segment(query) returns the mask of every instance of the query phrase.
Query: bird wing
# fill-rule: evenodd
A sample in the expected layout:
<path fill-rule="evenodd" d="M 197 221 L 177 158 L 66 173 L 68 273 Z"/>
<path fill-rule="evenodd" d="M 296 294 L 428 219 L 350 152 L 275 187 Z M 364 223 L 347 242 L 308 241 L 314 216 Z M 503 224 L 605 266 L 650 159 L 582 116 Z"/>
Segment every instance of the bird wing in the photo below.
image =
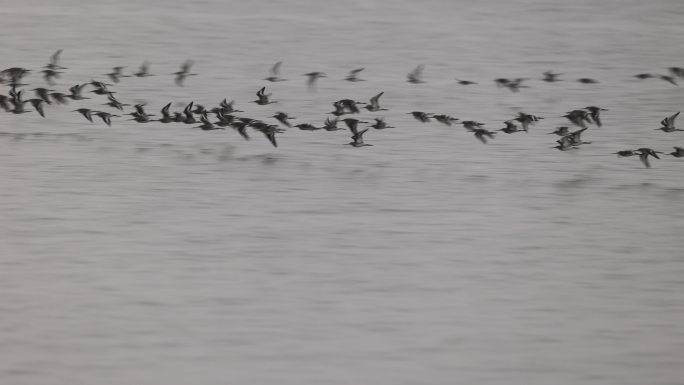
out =
<path fill-rule="evenodd" d="M 373 108 L 379 108 L 379 99 L 384 93 L 384 91 L 378 94 L 370 99 L 371 104 Z"/>
<path fill-rule="evenodd" d="M 50 63 L 55 66 L 58 65 L 59 59 L 59 57 L 62 51 L 62 49 L 59 49 L 51 56 Z"/>
<path fill-rule="evenodd" d="M 282 64 L 282 61 L 279 61 L 273 65 L 270 71 L 270 72 L 274 77 L 278 77 L 279 76 L 280 68 Z"/>
<path fill-rule="evenodd" d="M 192 60 L 187 60 L 186 62 L 181 65 L 181 72 L 189 72 L 191 68 L 194 63 Z"/>

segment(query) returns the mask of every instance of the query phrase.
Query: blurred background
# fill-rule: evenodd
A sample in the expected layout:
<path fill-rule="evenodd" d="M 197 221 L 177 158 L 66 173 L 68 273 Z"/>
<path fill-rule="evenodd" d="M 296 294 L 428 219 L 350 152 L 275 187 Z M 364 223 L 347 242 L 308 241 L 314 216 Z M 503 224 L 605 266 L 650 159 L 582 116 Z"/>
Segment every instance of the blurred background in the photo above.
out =
<path fill-rule="evenodd" d="M 683 165 L 681 160 L 663 154 L 647 170 L 637 158 L 617 158 L 615 151 L 645 146 L 667 153 L 684 144 L 683 134 L 656 131 L 660 120 L 682 109 L 682 89 L 659 79 L 636 80 L 637 73 L 668 74 L 667 67 L 684 66 L 682 47 L 684 4 L 680 1 L 582 0 L 446 1 L 371 0 L 325 1 L 45 1 L 27 0 L 2 5 L 0 68 L 28 67 L 26 98 L 45 83 L 39 72 L 59 48 L 64 72 L 51 88 L 64 92 L 74 84 L 106 79 L 114 65 L 131 75 L 146 60 L 154 77 L 124 78 L 111 88 L 122 103 L 146 103 L 147 112 L 156 114 L 169 101 L 177 111 L 191 101 L 213 107 L 226 97 L 246 116 L 274 123 L 270 116 L 280 110 L 297 117 L 291 122 L 321 125 L 339 98 L 366 101 L 381 91 L 383 111 L 358 115 L 366 121 L 382 116 L 395 128 L 369 131 L 364 138 L 373 147 L 351 148 L 349 131 L 308 132 L 291 129 L 279 135 L 276 149 L 258 132 L 247 142 L 232 130 L 205 132 L 179 124 L 137 123 L 113 117 L 111 128 L 71 111 L 83 107 L 114 112 L 101 96 L 45 108 L 46 119 L 36 114 L 0 114 L 0 379 L 7 384 L 198 384 L 540 384 L 681 385 L 684 352 Z M 410 111 L 439 113 L 482 122 L 493 131 L 521 111 L 543 117 L 528 133 L 503 134 L 483 145 L 460 126 L 417 122 Z M 561 115 L 586 105 L 605 108 L 602 127 L 591 126 L 581 139 L 592 142 L 575 151 L 558 152 L 551 130 L 570 123 Z M 495 87 L 494 78 L 528 78 L 519 93 Z M 175 86 L 172 74 L 188 59 L 195 63 L 183 87 Z M 278 103 L 265 106 L 250 103 L 263 85 Z M 406 74 L 422 63 L 424 84 L 406 83 Z M 315 90 L 308 89 L 304 73 L 325 71 Z M 349 70 L 363 67 L 362 82 L 344 82 Z M 283 82 L 264 81 L 279 60 Z M 561 73 L 559 83 L 542 82 L 544 70 Z M 578 84 L 578 78 L 595 78 L 596 84 Z M 478 83 L 461 86 L 456 78 Z"/>

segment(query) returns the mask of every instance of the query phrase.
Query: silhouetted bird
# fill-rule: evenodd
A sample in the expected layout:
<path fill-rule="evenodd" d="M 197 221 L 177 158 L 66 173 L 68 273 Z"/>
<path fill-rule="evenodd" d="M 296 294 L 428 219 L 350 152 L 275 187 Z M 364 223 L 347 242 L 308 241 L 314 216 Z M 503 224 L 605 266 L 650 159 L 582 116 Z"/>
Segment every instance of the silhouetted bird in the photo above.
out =
<path fill-rule="evenodd" d="M 105 124 L 107 124 L 107 126 L 111 126 L 111 117 L 118 117 L 118 115 L 114 115 L 106 112 L 100 111 L 93 111 L 92 113 L 96 115 L 102 119 Z"/>
<path fill-rule="evenodd" d="M 334 131 L 343 130 L 344 128 L 338 126 L 338 119 L 336 118 L 331 118 L 327 117 L 322 128 L 326 130 L 327 131 Z"/>
<path fill-rule="evenodd" d="M 663 75 L 658 75 L 656 76 L 660 79 L 676 86 L 678 86 L 678 84 L 675 79 L 671 76 Z"/>
<path fill-rule="evenodd" d="M 107 74 L 106 74 L 114 83 L 118 83 L 119 82 L 121 77 L 131 77 L 128 75 L 124 75 L 122 72 L 123 68 L 126 68 L 122 66 L 117 66 L 112 68 L 112 72 Z"/>
<path fill-rule="evenodd" d="M 134 76 L 139 77 L 144 77 L 155 76 L 149 72 L 149 62 L 145 61 L 146 62 L 143 62 L 139 68 L 138 72 L 134 73 Z"/>
<path fill-rule="evenodd" d="M 677 112 L 677 113 L 662 120 L 661 123 L 661 127 L 657 129 L 668 133 L 676 131 L 684 131 L 684 130 L 680 129 L 677 129 L 674 124 L 675 120 L 680 113 L 681 112 Z"/>
<path fill-rule="evenodd" d="M 684 68 L 680 67 L 669 67 L 668 70 L 673 76 L 680 77 L 684 77 Z"/>
<path fill-rule="evenodd" d="M 586 84 L 595 84 L 599 83 L 597 80 L 589 78 L 581 78 L 577 80 L 579 83 Z"/>
<path fill-rule="evenodd" d="M 27 100 L 34 108 L 39 114 L 40 116 L 45 117 L 44 112 L 43 105 L 44 101 L 38 98 L 35 98 Z"/>
<path fill-rule="evenodd" d="M 654 76 L 653 74 L 647 73 L 642 73 L 634 75 L 634 77 L 641 80 L 653 78 Z"/>
<path fill-rule="evenodd" d="M 422 74 L 424 69 L 424 65 L 422 64 L 417 66 L 414 70 L 407 74 L 407 81 L 410 83 L 416 84 L 425 82 L 422 79 Z"/>
<path fill-rule="evenodd" d="M 84 97 L 82 95 L 83 88 L 89 83 L 85 83 L 83 84 L 77 84 L 73 86 L 69 89 L 70 93 L 71 94 L 66 96 L 73 100 L 79 100 L 88 99 L 90 98 Z"/>
<path fill-rule="evenodd" d="M 117 109 L 123 111 L 123 107 L 125 106 L 129 106 L 129 104 L 126 104 L 122 103 L 115 98 L 113 94 L 108 94 L 108 102 L 103 104 Z"/>
<path fill-rule="evenodd" d="M 635 150 L 622 150 L 612 154 L 618 154 L 618 157 L 630 157 L 636 155 L 638 155 L 638 152 Z"/>
<path fill-rule="evenodd" d="M 482 128 L 476 128 L 468 130 L 474 133 L 474 136 L 484 144 L 488 143 L 487 142 L 487 138 L 493 139 L 495 134 L 495 133 Z"/>
<path fill-rule="evenodd" d="M 286 113 L 282 112 L 277 112 L 276 114 L 272 116 L 274 118 L 284 125 L 288 127 L 292 127 L 288 120 L 289 119 L 297 119 L 295 118 L 290 116 Z"/>
<path fill-rule="evenodd" d="M 59 79 L 60 77 L 61 72 L 56 71 L 56 70 L 49 69 L 45 69 L 41 71 L 44 79 L 49 85 L 54 85 L 55 83 L 53 79 Z"/>
<path fill-rule="evenodd" d="M 90 109 L 86 108 L 80 108 L 71 112 L 78 112 L 84 116 L 88 121 L 93 122 L 92 117 L 92 112 Z"/>
<path fill-rule="evenodd" d="M 366 105 L 365 106 L 366 109 L 371 112 L 381 111 L 385 111 L 388 109 L 381 108 L 379 104 L 379 100 L 380 98 L 384 93 L 385 92 L 380 92 L 380 93 L 376 95 L 370 99 L 370 103 Z"/>
<path fill-rule="evenodd" d="M 374 129 L 378 129 L 395 128 L 395 127 L 387 125 L 387 124 L 384 120 L 384 118 L 374 118 L 376 122 L 376 123 L 370 126 L 374 128 Z"/>
<path fill-rule="evenodd" d="M 684 157 L 684 148 L 680 147 L 674 146 L 675 151 L 674 151 L 668 154 L 671 155 L 671 156 L 679 158 Z"/>
<path fill-rule="evenodd" d="M 64 50 L 60 49 L 57 51 L 51 56 L 50 61 L 44 68 L 46 68 L 50 70 L 55 70 L 66 69 L 66 68 L 59 65 L 60 57 L 61 52 Z"/>
<path fill-rule="evenodd" d="M 414 111 L 409 113 L 408 114 L 412 115 L 415 119 L 423 123 L 425 123 L 430 122 L 430 118 L 431 118 L 433 114 L 431 113 L 427 113 L 418 111 Z"/>
<path fill-rule="evenodd" d="M 473 85 L 478 83 L 471 81 L 467 80 L 463 80 L 456 78 L 457 81 L 459 85 Z"/>
<path fill-rule="evenodd" d="M 607 111 L 607 109 L 599 108 L 601 107 L 591 106 L 585 107 L 585 109 L 589 111 L 591 118 L 592 121 L 600 128 L 602 124 L 600 118 L 600 111 Z"/>
<path fill-rule="evenodd" d="M 268 94 L 265 93 L 265 87 L 262 87 L 256 94 L 258 98 L 257 100 L 253 101 L 255 103 L 259 105 L 266 105 L 276 103 L 275 101 L 270 101 L 269 98 L 271 95 L 270 93 Z"/>
<path fill-rule="evenodd" d="M 51 103 L 49 96 L 49 92 L 54 92 L 54 90 L 49 89 L 40 87 L 32 90 L 33 91 L 34 91 L 37 97 L 43 100 L 43 101 L 48 104 L 52 104 Z"/>
<path fill-rule="evenodd" d="M 308 131 L 313 131 L 322 129 L 323 128 L 313 126 L 313 125 L 306 123 L 301 123 L 303 124 L 298 124 L 293 127 L 295 127 L 301 129 L 299 130 Z"/>
<path fill-rule="evenodd" d="M 286 79 L 280 78 L 280 68 L 282 64 L 282 61 L 278 61 L 280 62 L 275 63 L 270 70 L 270 76 L 269 76 L 263 80 L 274 82 L 284 81 L 288 79 Z"/>
<path fill-rule="evenodd" d="M 185 79 L 189 76 L 193 76 L 198 75 L 194 73 L 190 73 L 190 70 L 194 63 L 193 61 L 189 60 L 186 61 L 186 62 L 181 65 L 181 70 L 172 74 L 176 75 L 175 80 L 175 84 L 179 86 L 183 86 L 184 84 Z"/>
<path fill-rule="evenodd" d="M 569 127 L 565 126 L 562 126 L 558 127 L 552 132 L 548 134 L 554 134 L 560 136 L 564 136 L 568 134 L 569 132 Z"/>
<path fill-rule="evenodd" d="M 554 73 L 551 71 L 547 71 L 543 73 L 544 77 L 542 79 L 543 81 L 548 82 L 555 82 L 559 81 L 558 76 L 562 75 L 558 73 Z"/>
<path fill-rule="evenodd" d="M 318 79 L 321 78 L 327 77 L 326 73 L 320 72 L 310 72 L 303 75 L 308 77 L 307 84 L 310 90 L 316 89 L 315 88 Z"/>
<path fill-rule="evenodd" d="M 451 126 L 453 121 L 454 122 L 460 119 L 456 118 L 455 118 L 449 115 L 444 114 L 441 114 L 437 115 L 433 115 L 432 118 L 433 118 L 439 122 L 444 124 L 448 126 Z"/>
<path fill-rule="evenodd" d="M 505 127 L 498 130 L 508 134 L 510 134 L 521 131 L 515 123 L 514 124 L 512 120 L 508 120 L 504 122 L 505 126 Z"/>
<path fill-rule="evenodd" d="M 636 151 L 640 158 L 640 159 L 644 165 L 648 168 L 651 168 L 650 163 L 648 158 L 649 156 L 653 157 L 657 159 L 660 159 L 658 155 L 656 154 L 661 153 L 648 148 L 640 148 L 636 150 Z"/>
<path fill-rule="evenodd" d="M 351 70 L 348 75 L 344 80 L 352 82 L 364 81 L 364 79 L 362 79 L 358 78 L 358 74 L 366 68 L 356 68 L 358 69 Z"/>

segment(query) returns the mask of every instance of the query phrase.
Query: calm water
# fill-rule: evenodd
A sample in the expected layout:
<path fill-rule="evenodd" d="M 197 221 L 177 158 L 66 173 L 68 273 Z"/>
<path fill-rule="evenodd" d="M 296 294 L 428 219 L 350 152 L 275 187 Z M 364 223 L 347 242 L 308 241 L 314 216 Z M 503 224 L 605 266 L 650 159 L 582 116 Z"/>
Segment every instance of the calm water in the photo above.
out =
<path fill-rule="evenodd" d="M 636 158 L 618 159 L 611 152 L 645 145 L 664 152 L 684 144 L 684 134 L 656 132 L 660 119 L 682 109 L 683 90 L 660 80 L 636 81 L 631 75 L 684 65 L 682 49 L 684 3 L 677 1 L 406 1 L 148 1 L 91 2 L 30 0 L 2 6 L 2 67 L 23 66 L 38 70 L 55 50 L 63 47 L 62 64 L 69 68 L 53 88 L 61 91 L 126 65 L 128 73 L 148 59 L 155 77 L 124 79 L 114 88 L 122 102 L 146 102 L 152 111 L 173 100 L 176 109 L 192 100 L 212 107 L 226 96 L 247 116 L 265 119 L 276 111 L 288 111 L 302 122 L 321 124 L 335 99 L 365 100 L 382 90 L 387 121 L 396 128 L 366 134 L 367 148 L 348 147 L 349 133 L 287 131 L 274 149 L 260 134 L 247 143 L 234 132 L 199 132 L 182 125 L 140 124 L 115 120 L 112 128 L 90 123 L 70 110 L 80 107 L 102 108 L 100 97 L 46 110 L 46 120 L 34 114 L 0 116 L 0 379 L 3 384 L 189 384 L 545 384 L 681 385 L 684 355 L 684 186 L 682 161 L 667 156 L 646 170 Z M 520 110 L 545 117 L 528 134 L 504 135 L 483 146 L 460 127 L 417 123 L 406 112 L 423 110 L 486 122 L 494 130 Z M 590 128 L 583 138 L 593 143 L 575 151 L 559 153 L 549 132 L 564 122 L 558 115 L 590 104 L 605 107 L 603 128 Z M 260 107 L 250 103 L 272 64 L 282 59 L 285 82 L 267 84 L 278 104 Z M 182 88 L 174 86 L 170 75 L 187 58 L 195 59 L 195 76 Z M 492 78 L 529 77 L 530 88 L 515 94 L 493 86 Z M 426 84 L 406 84 L 405 73 L 424 63 Z M 302 73 L 326 71 L 315 92 L 308 92 Z M 537 80 L 545 70 L 561 71 L 564 82 L 549 84 Z M 342 82 L 348 70 L 366 66 L 360 83 Z M 600 84 L 583 85 L 567 80 L 594 77 Z M 456 77 L 481 83 L 467 88 L 455 84 Z M 44 82 L 35 73 L 26 79 L 38 86 Z"/>

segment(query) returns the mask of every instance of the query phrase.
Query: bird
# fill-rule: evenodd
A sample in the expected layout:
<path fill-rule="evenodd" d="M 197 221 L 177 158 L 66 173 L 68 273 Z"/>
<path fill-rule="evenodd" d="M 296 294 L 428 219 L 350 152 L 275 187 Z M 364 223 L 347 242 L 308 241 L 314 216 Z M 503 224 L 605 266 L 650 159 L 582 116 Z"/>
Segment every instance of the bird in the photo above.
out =
<path fill-rule="evenodd" d="M 579 146 L 583 144 L 589 144 L 592 142 L 585 142 L 581 140 L 581 134 L 589 128 L 586 127 L 579 130 L 570 133 L 561 138 L 561 140 L 567 140 L 571 146 Z"/>
<path fill-rule="evenodd" d="M 668 133 L 676 131 L 684 131 L 684 130 L 680 129 L 677 129 L 674 124 L 675 120 L 680 113 L 681 112 L 677 112 L 677 113 L 664 119 L 659 123 L 661 123 L 661 127 L 656 130 L 661 130 Z"/>
<path fill-rule="evenodd" d="M 419 64 L 414 70 L 407 74 L 407 81 L 414 84 L 425 83 L 422 79 L 422 73 L 424 68 L 424 64 Z"/>
<path fill-rule="evenodd" d="M 524 86 L 520 84 L 527 79 L 523 78 L 517 78 L 513 80 L 511 80 L 507 83 L 505 87 L 509 89 L 510 91 L 515 92 L 519 92 L 520 88 L 529 88 L 528 86 Z"/>
<path fill-rule="evenodd" d="M 87 108 L 80 108 L 71 112 L 78 112 L 82 114 L 88 121 L 93 122 L 92 117 L 92 110 L 91 110 Z"/>
<path fill-rule="evenodd" d="M 364 81 L 364 79 L 362 79 L 358 78 L 358 74 L 366 68 L 364 66 L 363 68 L 359 68 L 351 70 L 348 75 L 344 80 L 352 82 Z"/>
<path fill-rule="evenodd" d="M 437 115 L 433 115 L 432 118 L 433 118 L 439 122 L 444 124 L 448 126 L 452 126 L 452 122 L 459 120 L 458 118 L 455 118 L 449 115 L 444 114 L 441 114 Z"/>
<path fill-rule="evenodd" d="M 55 83 L 53 79 L 59 79 L 61 74 L 62 73 L 52 69 L 45 69 L 41 71 L 44 79 L 49 85 L 54 85 Z"/>
<path fill-rule="evenodd" d="M 270 101 L 269 98 L 271 94 L 266 94 L 265 91 L 265 87 L 262 87 L 256 94 L 258 98 L 257 100 L 253 101 L 255 103 L 259 105 L 266 105 L 276 103 L 276 101 Z"/>
<path fill-rule="evenodd" d="M 637 150 L 621 150 L 614 153 L 612 154 L 617 154 L 619 158 L 620 157 L 630 157 L 638 154 Z"/>
<path fill-rule="evenodd" d="M 175 84 L 179 86 L 183 86 L 184 84 L 185 79 L 189 76 L 193 76 L 198 75 L 194 73 L 190 73 L 190 70 L 194 63 L 192 60 L 186 60 L 181 66 L 180 71 L 173 73 L 173 75 L 176 75 L 175 80 Z"/>
<path fill-rule="evenodd" d="M 25 101 L 30 103 L 35 109 L 39 114 L 41 117 L 45 117 L 43 106 L 44 100 L 43 100 L 39 98 L 35 98 Z"/>
<path fill-rule="evenodd" d="M 377 129 L 395 128 L 395 127 L 387 125 L 387 124 L 384 119 L 385 118 L 374 118 L 376 122 L 374 123 L 376 124 L 371 125 L 372 128 Z"/>
<path fill-rule="evenodd" d="M 380 97 L 384 94 L 384 91 L 376 95 L 370 99 L 370 103 L 365 105 L 365 107 L 368 111 L 373 112 L 380 111 L 384 111 L 388 110 L 380 107 L 379 102 Z"/>
<path fill-rule="evenodd" d="M 684 148 L 680 147 L 674 146 L 675 151 L 672 152 L 667 155 L 669 155 L 679 158 L 684 157 Z"/>
<path fill-rule="evenodd" d="M 648 157 L 651 156 L 657 159 L 660 159 L 658 155 L 656 154 L 661 153 L 649 148 L 640 148 L 636 150 L 636 154 L 639 155 L 640 159 L 644 165 L 648 168 L 651 168 L 650 163 Z"/>
<path fill-rule="evenodd" d="M 634 77 L 641 80 L 653 78 L 654 76 L 653 74 L 647 73 L 641 73 L 634 75 Z"/>
<path fill-rule="evenodd" d="M 44 68 L 46 68 L 50 70 L 53 70 L 66 69 L 66 68 L 59 65 L 60 57 L 61 54 L 63 50 L 59 49 L 51 56 L 50 61 Z"/>
<path fill-rule="evenodd" d="M 140 66 L 138 72 L 134 73 L 134 76 L 139 77 L 144 77 L 155 76 L 149 72 L 149 63 L 148 61 L 144 61 Z"/>
<path fill-rule="evenodd" d="M 473 130 L 481 127 L 485 125 L 482 123 L 470 120 L 464 120 L 466 121 L 461 121 L 461 123 L 464 127 L 466 130 L 471 131 Z"/>
<path fill-rule="evenodd" d="M 508 120 L 504 122 L 505 126 L 505 127 L 498 130 L 508 134 L 510 134 L 521 131 L 515 123 L 514 124 L 512 120 Z"/>
<path fill-rule="evenodd" d="M 353 147 L 373 146 L 370 144 L 364 143 L 363 138 L 363 134 L 366 133 L 369 129 L 367 128 L 360 131 L 356 132 L 353 133 L 352 137 L 351 137 L 353 141 L 347 144 L 354 146 Z"/>
<path fill-rule="evenodd" d="M 523 131 L 527 132 L 530 124 L 535 124 L 535 123 L 543 118 L 521 112 L 519 112 L 517 117 L 513 119 L 521 123 L 522 129 Z"/>
<path fill-rule="evenodd" d="M 119 83 L 121 77 L 130 77 L 130 75 L 125 75 L 121 72 L 125 67 L 121 66 L 117 66 L 112 68 L 112 72 L 105 75 L 107 76 L 115 83 Z"/>
<path fill-rule="evenodd" d="M 676 86 L 678 86 L 678 84 L 675 79 L 671 76 L 663 75 L 658 75 L 656 76 L 660 79 Z"/>
<path fill-rule="evenodd" d="M 205 131 L 215 130 L 220 129 L 224 129 L 224 127 L 215 125 L 211 122 L 209 120 L 206 112 L 201 115 L 200 119 L 201 125 L 195 128 L 200 128 Z"/>
<path fill-rule="evenodd" d="M 591 118 L 595 124 L 599 127 L 601 127 L 600 112 L 601 111 L 607 111 L 607 109 L 600 108 L 600 107 L 593 106 L 589 106 L 584 108 L 584 109 L 589 111 Z"/>
<path fill-rule="evenodd" d="M 277 112 L 276 114 L 272 116 L 274 118 L 284 125 L 288 127 L 292 127 L 288 120 L 289 119 L 297 119 L 294 117 L 290 117 L 287 113 L 281 112 Z"/>
<path fill-rule="evenodd" d="M 314 125 L 307 123 L 301 123 L 303 124 L 298 124 L 293 127 L 295 127 L 301 129 L 299 130 L 308 131 L 314 131 L 322 129 L 319 127 L 315 127 Z"/>
<path fill-rule="evenodd" d="M 197 123 L 196 119 L 194 117 L 192 110 L 194 103 L 192 100 L 188 105 L 184 108 L 183 113 L 185 116 L 185 118 L 182 118 L 181 122 L 185 124 L 193 124 Z"/>
<path fill-rule="evenodd" d="M 321 78 L 327 77 L 326 73 L 320 72 L 311 72 L 303 75 L 308 77 L 307 84 L 307 85 L 310 90 L 314 90 L 318 79 Z"/>
<path fill-rule="evenodd" d="M 595 84 L 600 83 L 596 80 L 591 78 L 579 78 L 581 79 L 577 79 L 577 82 L 584 84 Z"/>
<path fill-rule="evenodd" d="M 33 90 L 38 98 L 42 99 L 45 103 L 50 104 L 51 104 L 50 98 L 49 95 L 50 92 L 54 92 L 54 90 L 49 89 L 41 87 L 33 89 Z"/>
<path fill-rule="evenodd" d="M 107 87 L 111 85 L 111 84 L 101 82 L 93 80 L 92 80 L 88 83 L 94 87 L 94 89 L 90 91 L 98 95 L 109 95 L 115 93 L 113 92 L 108 90 Z"/>
<path fill-rule="evenodd" d="M 562 137 L 563 136 L 567 135 L 569 132 L 569 127 L 565 126 L 562 126 L 558 127 L 552 132 L 548 134 L 554 134 Z"/>
<path fill-rule="evenodd" d="M 161 110 L 161 115 L 162 115 L 161 119 L 156 120 L 162 123 L 169 123 L 174 121 L 174 117 L 170 114 L 169 110 L 171 106 L 172 102 L 170 102 L 164 106 Z"/>
<path fill-rule="evenodd" d="M 365 123 L 363 124 L 369 123 L 365 121 L 361 121 L 357 119 L 351 118 L 347 118 L 342 120 L 352 132 L 352 133 L 356 133 L 357 132 L 357 128 L 359 123 Z"/>
<path fill-rule="evenodd" d="M 557 73 L 553 73 L 552 71 L 547 71 L 543 73 L 544 77 L 542 79 L 543 81 L 548 82 L 554 82 L 561 81 L 557 78 L 562 74 Z"/>
<path fill-rule="evenodd" d="M 553 147 L 554 148 L 558 149 L 561 151 L 567 151 L 573 149 L 577 149 L 578 147 L 571 144 L 570 139 L 566 136 L 564 137 L 563 137 L 557 141 L 558 145 Z"/>
<path fill-rule="evenodd" d="M 225 100 L 225 98 L 220 102 L 219 106 L 224 114 L 228 114 L 236 112 L 243 112 L 243 111 L 235 109 L 233 105 L 234 105 L 234 101 L 232 101 L 228 103 L 226 98 Z"/>
<path fill-rule="evenodd" d="M 4 95 L 0 95 L 0 107 L 6 111 L 6 112 L 10 112 L 11 111 L 9 103 L 9 99 L 8 97 Z"/>
<path fill-rule="evenodd" d="M 114 115 L 103 111 L 93 111 L 92 113 L 99 117 L 103 120 L 103 122 L 107 124 L 107 126 L 111 126 L 111 117 L 118 117 L 118 115 Z"/>
<path fill-rule="evenodd" d="M 467 80 L 463 80 L 456 78 L 457 81 L 459 85 L 473 85 L 478 83 L 471 81 Z"/>
<path fill-rule="evenodd" d="M 684 68 L 680 67 L 669 67 L 668 70 L 673 76 L 680 77 L 684 77 Z"/>
<path fill-rule="evenodd" d="M 263 79 L 272 82 L 278 82 L 288 80 L 286 79 L 280 78 L 280 68 L 283 62 L 279 61 L 272 66 L 270 70 L 270 74 L 267 78 Z"/>
<path fill-rule="evenodd" d="M 412 115 L 415 119 L 423 123 L 425 123 L 430 122 L 430 118 L 434 115 L 431 113 L 427 113 L 419 111 L 415 111 L 408 113 L 408 114 Z"/>
<path fill-rule="evenodd" d="M 68 96 L 62 93 L 58 92 L 52 92 L 48 95 L 52 98 L 52 100 L 58 104 L 63 105 L 68 104 Z"/>
<path fill-rule="evenodd" d="M 482 128 L 476 128 L 468 130 L 474 133 L 474 136 L 484 144 L 488 143 L 486 138 L 488 138 L 493 139 L 495 133 Z"/>
<path fill-rule="evenodd" d="M 337 126 L 338 122 L 339 122 L 337 118 L 333 118 L 327 117 L 322 128 L 326 130 L 327 131 L 334 131 L 343 130 L 344 128 Z"/>
<path fill-rule="evenodd" d="M 129 106 L 129 104 L 126 104 L 122 103 L 115 98 L 113 94 L 108 94 L 108 102 L 103 104 L 117 109 L 123 111 L 123 107 L 125 106 Z"/>
<path fill-rule="evenodd" d="M 586 127 L 586 122 L 592 123 L 590 119 L 590 114 L 587 110 L 580 109 L 568 112 L 561 117 L 564 117 L 574 124 L 581 127 Z"/>
<path fill-rule="evenodd" d="M 249 123 L 249 121 L 237 120 L 235 120 L 229 125 L 233 128 L 246 140 L 250 140 L 250 138 L 246 130 L 247 126 Z"/>
<path fill-rule="evenodd" d="M 71 94 L 66 96 L 73 100 L 77 100 L 90 99 L 82 96 L 82 92 L 83 88 L 89 83 L 85 83 L 83 84 L 77 84 L 68 89 L 72 93 L 69 93 Z"/>
<path fill-rule="evenodd" d="M 274 125 L 260 124 L 259 124 L 251 126 L 256 130 L 262 132 L 273 146 L 277 148 L 277 144 L 275 134 L 279 132 L 278 127 Z"/>

